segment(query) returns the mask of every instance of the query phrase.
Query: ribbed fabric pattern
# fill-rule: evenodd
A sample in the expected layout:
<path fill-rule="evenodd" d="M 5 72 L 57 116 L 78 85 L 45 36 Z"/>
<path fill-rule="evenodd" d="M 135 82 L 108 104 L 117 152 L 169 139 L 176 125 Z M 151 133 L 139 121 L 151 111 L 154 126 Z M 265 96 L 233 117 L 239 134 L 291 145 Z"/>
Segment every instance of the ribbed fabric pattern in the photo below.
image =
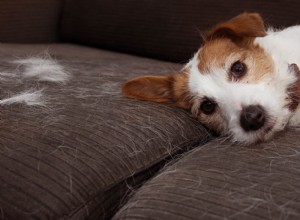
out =
<path fill-rule="evenodd" d="M 60 20 L 63 5 L 63 1 L 59 0 L 2 0 L 0 3 L 0 25 L 1 29 L 0 34 L 0 42 L 32 43 L 50 42 L 54 42 L 58 40 L 58 36 L 59 18 Z"/>
<path fill-rule="evenodd" d="M 123 198 L 152 175 L 172 157 L 199 142 L 204 142 L 208 140 L 209 136 L 205 130 L 184 111 L 170 106 L 130 100 L 122 97 L 120 93 L 120 86 L 128 77 L 140 74 L 161 74 L 173 69 L 178 69 L 179 65 L 129 56 L 76 46 L 66 45 L 48 45 L 42 46 L 26 45 L 9 45 L 3 44 L 0 48 L 1 63 L 0 68 L 5 68 L 5 72 L 14 71 L 13 65 L 10 61 L 28 54 L 39 54 L 45 49 L 63 65 L 72 76 L 71 80 L 65 85 L 57 85 L 49 83 L 38 82 L 35 87 L 47 87 L 44 92 L 47 103 L 47 107 L 30 107 L 23 105 L 1 106 L 0 136 L 0 218 L 13 220 L 22 219 L 106 219 L 112 215 L 115 209 L 119 208 Z M 10 94 L 28 87 L 26 83 L 17 87 L 1 82 L 1 99 Z"/>
<path fill-rule="evenodd" d="M 300 144 L 299 128 L 278 134 L 273 141 L 252 147 L 235 146 L 218 140 L 198 148 L 189 153 L 174 164 L 161 172 L 154 178 L 143 186 L 116 215 L 113 219 L 171 219 L 175 220 L 208 219 L 268 219 L 272 220 L 281 219 L 300 219 L 300 172 L 299 168 L 300 154 Z"/>
<path fill-rule="evenodd" d="M 207 0 L 200 1 L 196 0 L 187 0 L 183 1 L 165 0 L 161 1 L 153 0 L 142 1 L 138 0 L 98 0 L 85 1 L 77 0 L 66 0 L 66 4 L 63 15 L 61 32 L 62 38 L 66 41 L 71 41 L 129 53 L 180 62 L 184 62 L 190 59 L 191 55 L 196 52 L 200 45 L 202 40 L 201 35 L 210 28 L 221 21 L 229 19 L 238 14 L 247 11 L 261 13 L 266 22 L 278 27 L 296 24 L 300 19 L 299 15 L 300 7 L 299 1 L 295 0 L 259 1 L 217 0 L 213 1 Z"/>

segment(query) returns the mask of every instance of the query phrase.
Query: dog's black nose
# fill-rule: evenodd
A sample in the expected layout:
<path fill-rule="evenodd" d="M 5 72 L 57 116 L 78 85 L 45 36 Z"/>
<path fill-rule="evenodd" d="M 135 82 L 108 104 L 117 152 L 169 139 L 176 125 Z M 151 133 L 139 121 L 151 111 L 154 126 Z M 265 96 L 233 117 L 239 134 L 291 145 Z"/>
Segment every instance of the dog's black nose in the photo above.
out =
<path fill-rule="evenodd" d="M 244 107 L 241 113 L 240 119 L 240 123 L 242 127 L 246 132 L 249 131 L 255 131 L 259 129 L 264 125 L 265 121 L 265 116 L 264 109 L 259 105 L 249 105 L 251 106 Z"/>

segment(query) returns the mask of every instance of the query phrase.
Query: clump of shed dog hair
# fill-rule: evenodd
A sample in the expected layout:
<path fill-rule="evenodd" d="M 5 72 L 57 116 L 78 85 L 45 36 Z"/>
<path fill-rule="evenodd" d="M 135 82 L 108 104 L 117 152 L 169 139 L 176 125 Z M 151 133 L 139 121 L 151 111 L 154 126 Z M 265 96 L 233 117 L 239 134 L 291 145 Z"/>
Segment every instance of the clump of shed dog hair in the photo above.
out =
<path fill-rule="evenodd" d="M 8 96 L 1 100 L 0 101 L 0 105 L 23 104 L 30 106 L 45 106 L 46 100 L 43 93 L 44 89 L 40 86 L 34 86 L 34 83 L 42 82 L 46 82 L 60 84 L 66 84 L 70 77 L 70 74 L 66 71 L 65 67 L 61 65 L 58 61 L 53 58 L 47 53 L 43 53 L 42 55 L 29 57 L 8 61 L 5 63 L 5 67 L 9 67 L 9 70 L 4 70 L 0 69 L 0 83 L 7 85 L 8 85 L 12 88 L 18 84 L 22 84 L 27 88 L 22 91 L 19 91 L 14 94 L 13 95 L 11 91 Z M 31 88 L 26 85 L 33 85 Z"/>
<path fill-rule="evenodd" d="M 23 69 L 21 73 L 22 77 L 27 78 L 34 78 L 38 80 L 39 81 L 43 81 L 60 83 L 64 83 L 69 79 L 69 75 L 65 68 L 61 65 L 54 59 L 48 54 L 44 54 L 43 56 L 39 57 L 31 57 L 23 59 L 19 59 L 12 62 L 17 64 Z"/>
<path fill-rule="evenodd" d="M 33 90 L 28 90 L 12 96 L 8 98 L 1 100 L 0 101 L 0 105 L 6 105 L 20 103 L 20 104 L 22 103 L 30 106 L 35 105 L 42 106 L 46 103 L 43 102 L 43 97 L 42 90 L 32 91 Z"/>

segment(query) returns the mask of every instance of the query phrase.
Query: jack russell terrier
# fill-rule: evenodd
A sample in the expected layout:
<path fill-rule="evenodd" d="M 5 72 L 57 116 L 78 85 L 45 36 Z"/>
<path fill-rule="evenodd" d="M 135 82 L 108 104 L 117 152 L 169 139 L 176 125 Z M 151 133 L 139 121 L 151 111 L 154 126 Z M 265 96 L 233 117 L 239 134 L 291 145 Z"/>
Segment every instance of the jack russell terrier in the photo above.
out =
<path fill-rule="evenodd" d="M 229 136 L 235 142 L 246 145 L 268 140 L 277 132 L 290 125 L 296 125 L 300 123 L 300 107 L 298 107 L 300 100 L 300 72 L 298 66 L 300 62 L 300 25 L 291 27 L 281 30 L 265 29 L 264 23 L 260 15 L 255 13 L 244 13 L 225 22 L 218 24 L 206 33 L 203 44 L 194 56 L 183 68 L 179 73 L 162 76 L 143 76 L 132 79 L 126 82 L 123 87 L 123 94 L 130 98 L 161 103 L 168 103 L 191 111 L 192 115 L 207 127 L 221 135 Z"/>

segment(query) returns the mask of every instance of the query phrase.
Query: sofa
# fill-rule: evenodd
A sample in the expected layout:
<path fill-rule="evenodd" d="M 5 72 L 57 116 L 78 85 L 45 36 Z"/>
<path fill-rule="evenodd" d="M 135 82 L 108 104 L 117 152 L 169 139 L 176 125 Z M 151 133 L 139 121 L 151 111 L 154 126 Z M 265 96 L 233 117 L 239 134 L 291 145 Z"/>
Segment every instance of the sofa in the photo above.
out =
<path fill-rule="evenodd" d="M 300 3 L 295 0 L 258 1 L 216 0 L 159 1 L 121 0 L 14 0 L 0 2 L 0 74 L 19 70 L 12 60 L 36 56 L 45 52 L 66 69 L 70 76 L 69 82 L 58 84 L 43 82 L 30 83 L 34 87 L 43 87 L 48 102 L 43 106 L 34 106 L 22 104 L 1 105 L 0 150 L 0 219 L 9 220 L 44 219 L 235 219 L 300 219 L 300 130 L 296 126 L 278 134 L 271 141 L 246 147 L 236 145 L 206 129 L 186 111 L 172 106 L 127 99 L 121 95 L 121 85 L 129 78 L 141 75 L 161 75 L 180 70 L 202 43 L 201 35 L 213 25 L 245 11 L 253 11 L 261 13 L 267 23 L 279 28 L 299 23 Z M 5 99 L 8 95 L 28 88 L 28 83 L 8 83 L 0 77 L 0 100 Z"/>

